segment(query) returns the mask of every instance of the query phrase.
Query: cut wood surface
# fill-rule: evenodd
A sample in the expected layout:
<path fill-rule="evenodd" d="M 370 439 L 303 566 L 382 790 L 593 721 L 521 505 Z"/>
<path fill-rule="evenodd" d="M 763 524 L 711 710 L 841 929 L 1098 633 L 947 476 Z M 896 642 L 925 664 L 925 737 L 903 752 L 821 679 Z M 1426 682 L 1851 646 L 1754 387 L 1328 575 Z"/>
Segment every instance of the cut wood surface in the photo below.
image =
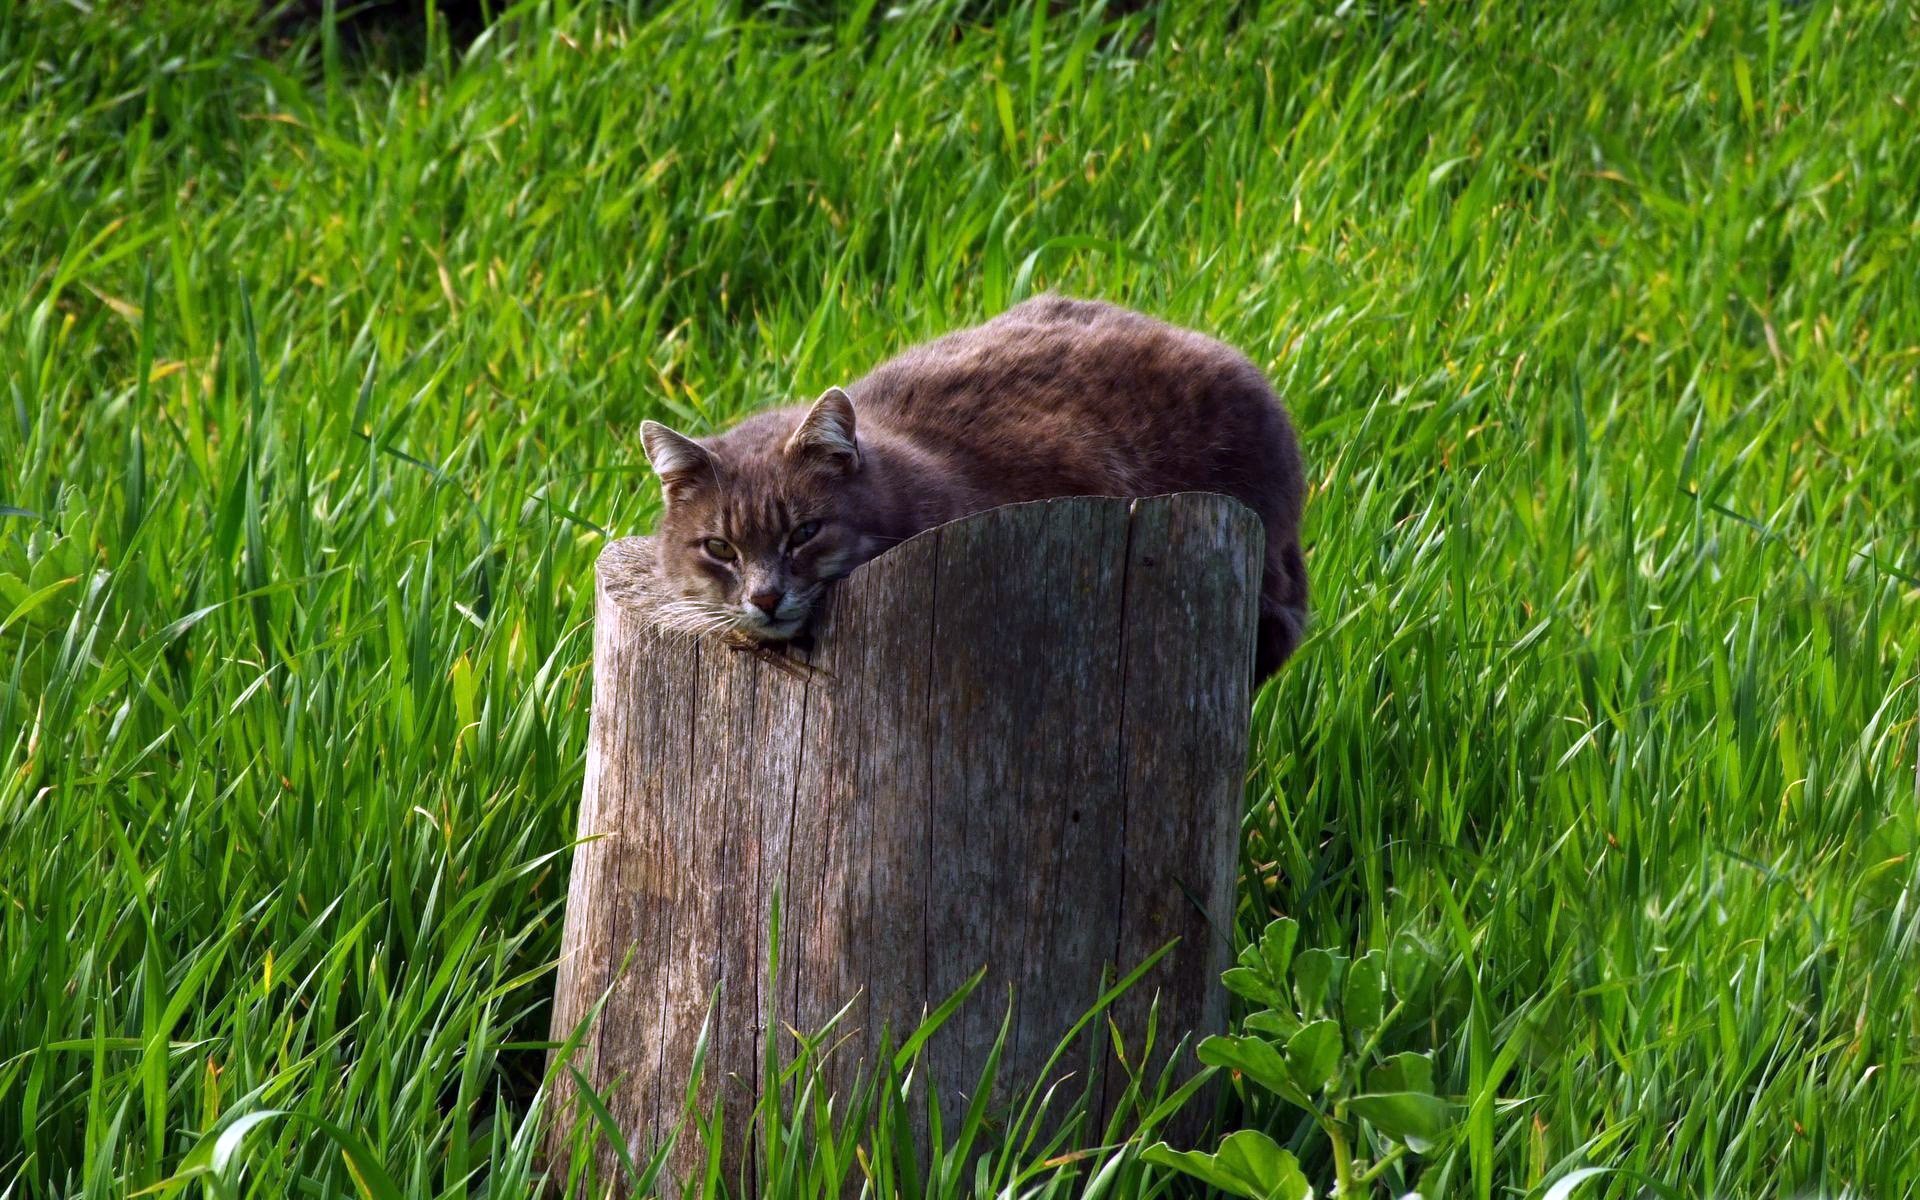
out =
<path fill-rule="evenodd" d="M 1175 937 L 1181 942 L 1114 1011 L 1135 1045 L 1156 992 L 1162 1042 L 1222 1028 L 1239 830 L 1262 540 L 1258 517 L 1226 496 L 1185 494 L 1141 500 L 1075 498 L 997 508 L 919 535 L 834 586 L 799 674 L 721 644 L 658 631 L 646 616 L 654 587 L 647 539 L 616 540 L 599 558 L 590 745 L 574 857 L 552 1031 L 560 1041 L 606 996 L 574 1064 L 602 1095 L 638 1160 L 677 1120 L 703 1025 L 711 1024 L 701 1100 L 722 1111 L 736 1152 L 759 1085 L 767 1025 L 815 1030 L 843 1008 L 833 1079 L 843 1087 L 871 1057 L 884 1028 L 908 1030 L 984 965 L 988 980 L 929 1046 L 928 1075 L 949 1113 L 973 1084 L 1014 997 L 1003 1079 L 1022 1088 L 1105 985 Z M 783 923 L 777 995 L 769 986 L 767 941 L 776 893 Z M 1118 1088 L 1110 1070 L 1094 1108 L 1102 1119 Z M 676 1164 L 690 1166 L 702 1152 L 683 1143 Z"/>

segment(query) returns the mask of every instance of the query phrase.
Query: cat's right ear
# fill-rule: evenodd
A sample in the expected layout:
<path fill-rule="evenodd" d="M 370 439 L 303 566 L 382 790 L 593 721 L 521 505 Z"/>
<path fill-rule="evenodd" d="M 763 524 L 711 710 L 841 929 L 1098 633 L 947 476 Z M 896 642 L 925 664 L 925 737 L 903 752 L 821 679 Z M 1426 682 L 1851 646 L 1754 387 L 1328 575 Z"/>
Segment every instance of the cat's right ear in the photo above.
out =
<path fill-rule="evenodd" d="M 696 442 L 657 422 L 649 420 L 642 423 L 640 432 L 645 453 L 660 480 L 667 499 L 671 501 L 688 488 L 711 478 L 713 465 L 710 452 Z"/>

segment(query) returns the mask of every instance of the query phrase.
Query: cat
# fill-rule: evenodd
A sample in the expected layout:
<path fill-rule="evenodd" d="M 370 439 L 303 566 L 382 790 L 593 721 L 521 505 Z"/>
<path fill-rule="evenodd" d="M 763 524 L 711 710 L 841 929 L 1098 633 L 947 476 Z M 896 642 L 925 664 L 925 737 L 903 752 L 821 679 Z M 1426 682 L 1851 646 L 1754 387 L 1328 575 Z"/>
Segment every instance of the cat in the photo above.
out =
<path fill-rule="evenodd" d="M 832 387 L 810 406 L 760 412 L 716 437 L 695 441 L 654 421 L 643 422 L 640 437 L 667 501 L 656 539 L 669 623 L 776 644 L 800 636 L 826 587 L 889 547 L 926 529 L 999 504 L 1083 495 L 1138 497 L 1182 491 L 1224 492 L 1248 505 L 1262 520 L 1267 535 L 1254 673 L 1264 680 L 1290 658 L 1304 632 L 1309 582 L 1299 536 L 1305 471 L 1289 416 L 1265 378 L 1245 356 L 1216 340 L 1104 302 L 1043 294 L 985 323 L 909 349 L 845 388 Z"/>

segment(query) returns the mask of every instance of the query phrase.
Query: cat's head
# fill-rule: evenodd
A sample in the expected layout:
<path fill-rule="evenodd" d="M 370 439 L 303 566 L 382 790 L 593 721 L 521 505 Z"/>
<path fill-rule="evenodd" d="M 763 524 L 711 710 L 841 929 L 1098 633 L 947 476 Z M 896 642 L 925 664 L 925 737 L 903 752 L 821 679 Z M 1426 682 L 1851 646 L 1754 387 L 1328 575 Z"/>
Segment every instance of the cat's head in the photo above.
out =
<path fill-rule="evenodd" d="M 857 525 L 861 452 L 855 434 L 853 403 L 844 391 L 833 387 L 796 424 L 791 416 L 765 413 L 712 440 L 694 441 L 654 421 L 643 422 L 641 434 L 645 452 L 662 483 L 666 506 L 656 537 L 659 568 L 673 595 L 661 616 L 672 626 L 702 632 L 734 631 L 767 641 L 787 640 L 803 630 L 827 584 L 871 556 L 870 542 Z"/>

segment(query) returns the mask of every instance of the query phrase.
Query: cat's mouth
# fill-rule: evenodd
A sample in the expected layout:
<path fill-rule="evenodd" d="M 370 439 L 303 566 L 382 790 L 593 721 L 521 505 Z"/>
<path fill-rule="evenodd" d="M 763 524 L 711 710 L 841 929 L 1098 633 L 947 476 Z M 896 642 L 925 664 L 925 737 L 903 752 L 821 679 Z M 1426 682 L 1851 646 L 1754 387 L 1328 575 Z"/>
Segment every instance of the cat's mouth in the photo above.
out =
<path fill-rule="evenodd" d="M 776 642 L 787 641 L 795 636 L 805 627 L 807 615 L 803 613 L 796 617 L 787 618 L 773 617 L 743 617 L 737 625 L 738 630 L 759 641 Z"/>
<path fill-rule="evenodd" d="M 771 613 L 749 606 L 740 613 L 736 621 L 736 630 L 757 640 L 767 642 L 782 642 L 792 639 L 804 630 L 812 614 L 813 603 L 811 597 L 791 598 Z"/>
<path fill-rule="evenodd" d="M 769 611 L 751 603 L 740 605 L 735 622 L 736 631 L 761 642 L 786 642 L 804 633 L 825 584 L 817 583 L 787 592 L 776 607 Z"/>

